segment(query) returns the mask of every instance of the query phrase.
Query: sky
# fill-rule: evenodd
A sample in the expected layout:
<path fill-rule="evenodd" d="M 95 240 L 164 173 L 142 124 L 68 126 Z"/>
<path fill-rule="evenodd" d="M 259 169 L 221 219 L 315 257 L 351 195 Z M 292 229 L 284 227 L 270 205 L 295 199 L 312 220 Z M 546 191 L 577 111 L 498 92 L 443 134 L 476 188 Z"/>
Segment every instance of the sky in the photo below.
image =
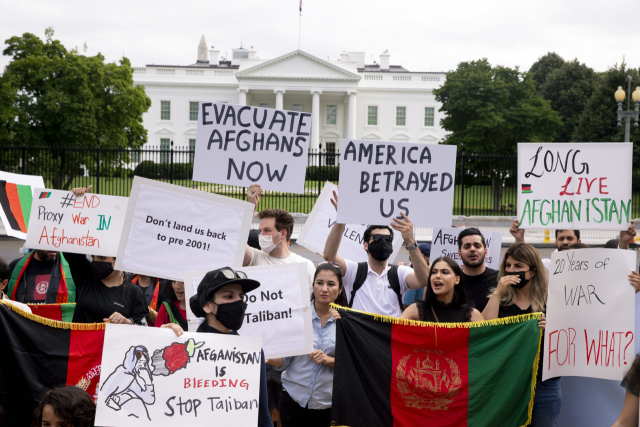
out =
<path fill-rule="evenodd" d="M 103 54 L 108 62 L 118 61 L 124 54 L 136 67 L 150 64 L 185 65 L 194 63 L 197 57 L 197 47 L 203 33 L 209 46 L 214 46 L 224 54 L 241 45 L 254 48 L 261 59 L 274 58 L 299 48 L 322 59 L 337 60 L 342 51 L 365 51 L 366 64 L 379 60 L 379 54 L 388 49 L 392 65 L 402 65 L 412 71 L 452 71 L 461 62 L 486 58 L 493 64 L 528 69 L 538 58 L 551 51 L 568 60 L 575 58 L 598 71 L 603 71 L 625 59 L 629 67 L 640 68 L 640 28 L 625 19 L 637 17 L 640 7 L 639 0 L 541 0 L 533 1 L 511 0 L 303 0 L 302 15 L 299 19 L 299 0 L 166 1 L 112 0 L 105 2 L 66 0 L 0 0 L 0 42 L 4 51 L 6 39 L 29 32 L 43 39 L 46 27 L 53 27 L 55 36 L 68 48 L 88 46 L 87 55 Z M 0 71 L 10 62 L 8 57 L 0 56 Z"/>

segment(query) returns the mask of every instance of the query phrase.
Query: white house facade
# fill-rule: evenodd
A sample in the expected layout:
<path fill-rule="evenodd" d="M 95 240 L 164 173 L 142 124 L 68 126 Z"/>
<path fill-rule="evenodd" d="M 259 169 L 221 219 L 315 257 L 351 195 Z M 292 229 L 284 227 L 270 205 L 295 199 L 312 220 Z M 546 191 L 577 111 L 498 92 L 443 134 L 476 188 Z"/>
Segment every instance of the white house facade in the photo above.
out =
<path fill-rule="evenodd" d="M 188 66 L 150 65 L 134 68 L 134 84 L 143 86 L 153 103 L 143 118 L 144 125 L 148 132 L 148 145 L 168 149 L 172 141 L 174 147 L 194 147 L 195 143 L 199 101 L 213 101 L 307 112 L 312 113 L 311 148 L 329 152 L 339 150 L 342 139 L 386 140 L 420 143 L 437 143 L 446 135 L 439 125 L 441 113 L 432 91 L 444 83 L 447 74 L 441 72 L 412 72 L 401 66 L 390 65 L 390 55 L 386 52 L 380 55 L 379 63 L 365 64 L 365 52 L 343 52 L 338 61 L 323 60 L 299 49 L 273 59 L 259 59 L 254 50 L 245 48 L 233 49 L 231 59 L 221 58 L 219 50 L 208 49 L 203 35 L 200 42 L 197 62 Z"/>

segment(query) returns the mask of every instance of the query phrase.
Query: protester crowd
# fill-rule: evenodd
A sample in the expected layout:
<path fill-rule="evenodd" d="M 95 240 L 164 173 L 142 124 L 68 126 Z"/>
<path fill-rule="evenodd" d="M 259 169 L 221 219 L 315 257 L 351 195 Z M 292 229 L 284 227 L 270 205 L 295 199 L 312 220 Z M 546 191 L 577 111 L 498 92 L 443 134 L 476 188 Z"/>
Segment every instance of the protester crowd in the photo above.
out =
<path fill-rule="evenodd" d="M 473 322 L 546 311 L 549 277 L 549 259 L 541 259 L 537 250 L 525 242 L 524 233 L 515 219 L 510 231 L 516 242 L 506 252 L 497 271 L 485 266 L 487 247 L 482 233 L 476 228 L 461 229 L 458 238 L 458 255 L 463 265 L 448 257 L 439 257 L 430 263 L 430 245 L 415 241 L 412 221 L 404 214 L 387 225 L 371 225 L 365 230 L 363 248 L 369 259 L 360 263 L 341 257 L 338 253 L 345 225 L 334 223 L 323 252 L 324 262 L 317 265 L 289 250 L 294 221 L 289 213 L 280 209 L 267 209 L 258 213 L 259 229 L 251 232 L 244 256 L 243 267 L 303 262 L 307 265 L 311 304 L 314 351 L 308 355 L 265 360 L 262 354 L 258 426 L 330 426 L 337 323 L 341 320 L 339 313 L 330 307 L 332 303 L 375 314 L 438 323 Z M 85 255 L 34 250 L 8 264 L 0 258 L 0 294 L 5 302 L 29 312 L 29 304 L 76 302 L 73 322 L 82 323 L 106 322 L 136 326 L 169 328 L 179 336 L 187 329 L 186 306 L 204 320 L 197 332 L 236 335 L 241 333 L 246 308 L 245 295 L 265 285 L 250 279 L 242 272 L 228 267 L 208 272 L 199 284 L 197 295 L 185 301 L 185 283 L 116 271 L 114 257 L 94 256 L 90 262 Z M 33 426 L 92 426 L 96 408 L 90 395 L 78 387 L 62 387 L 48 391 L 34 413 Z M 542 381 L 542 355 L 536 383 L 531 426 L 556 427 L 562 402 L 559 377 Z M 638 426 L 640 375 L 640 357 L 636 359 L 621 384 L 627 391 L 623 410 L 614 427 Z M 579 230 L 555 230 L 558 252 L 582 247 Z M 410 257 L 410 265 L 390 265 L 388 260 L 393 251 L 393 235 L 399 232 Z M 607 247 L 627 249 L 637 233 L 631 223 L 618 240 L 607 243 Z M 257 207 L 263 190 L 256 184 L 248 188 L 248 200 Z M 636 292 L 640 291 L 640 274 L 630 271 L 629 279 Z M 87 190 L 76 187 L 74 194 L 80 197 Z M 332 202 L 337 210 L 339 196 L 334 192 Z M 545 330 L 546 320 L 543 314 L 538 327 Z"/>

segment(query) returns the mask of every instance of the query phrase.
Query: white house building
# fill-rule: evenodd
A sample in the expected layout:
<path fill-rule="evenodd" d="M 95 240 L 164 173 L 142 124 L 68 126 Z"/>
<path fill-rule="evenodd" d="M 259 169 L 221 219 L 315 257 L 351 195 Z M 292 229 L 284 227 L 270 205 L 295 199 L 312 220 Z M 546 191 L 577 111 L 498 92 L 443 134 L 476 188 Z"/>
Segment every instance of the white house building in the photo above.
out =
<path fill-rule="evenodd" d="M 145 127 L 148 131 L 148 145 L 169 149 L 172 140 L 175 147 L 194 147 L 195 143 L 199 101 L 213 101 L 307 112 L 312 113 L 311 142 L 310 148 L 330 152 L 340 148 L 341 139 L 387 140 L 423 143 L 438 143 L 446 133 L 439 126 L 440 104 L 435 101 L 433 90 L 443 84 L 447 74 L 443 72 L 412 72 L 399 65 L 390 65 L 390 55 L 386 51 L 380 55 L 378 63 L 365 64 L 365 52 L 344 52 L 338 61 L 323 60 L 299 49 L 273 59 L 260 59 L 252 48 L 233 49 L 231 59 L 221 57 L 220 51 L 212 47 L 208 49 L 203 35 L 198 48 L 197 62 L 189 66 L 151 65 L 134 68 L 134 84 L 144 86 L 153 103 L 143 118 Z"/>

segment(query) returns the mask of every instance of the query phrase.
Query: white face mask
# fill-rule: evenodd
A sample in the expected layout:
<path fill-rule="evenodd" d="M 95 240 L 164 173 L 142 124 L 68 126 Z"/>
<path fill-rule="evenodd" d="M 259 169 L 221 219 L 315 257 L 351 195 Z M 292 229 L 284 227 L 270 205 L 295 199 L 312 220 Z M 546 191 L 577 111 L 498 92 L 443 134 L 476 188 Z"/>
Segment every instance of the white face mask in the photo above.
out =
<path fill-rule="evenodd" d="M 277 243 L 273 243 L 273 242 L 272 238 L 275 236 L 267 235 L 259 235 L 259 245 L 262 251 L 263 251 L 268 254 L 269 253 L 273 251 L 280 242 L 283 239 L 281 238 Z"/>

